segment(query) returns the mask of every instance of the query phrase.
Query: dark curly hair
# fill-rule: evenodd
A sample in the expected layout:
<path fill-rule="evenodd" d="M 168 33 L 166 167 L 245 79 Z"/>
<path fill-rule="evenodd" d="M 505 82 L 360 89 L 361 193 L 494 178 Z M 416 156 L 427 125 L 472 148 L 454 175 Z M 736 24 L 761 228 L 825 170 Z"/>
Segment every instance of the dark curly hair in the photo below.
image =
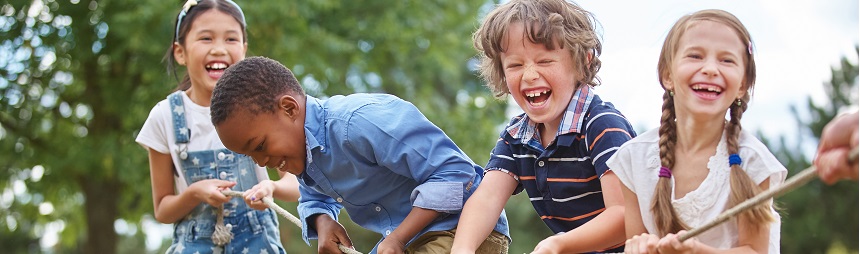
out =
<path fill-rule="evenodd" d="M 255 115 L 265 112 L 274 113 L 277 105 L 276 100 L 283 95 L 288 94 L 292 95 L 303 101 L 305 92 L 292 72 L 286 67 L 277 61 L 264 57 L 249 57 L 229 67 L 217 82 L 213 94 L 210 108 L 212 124 L 217 125 L 225 121 L 236 108 L 240 107 Z"/>

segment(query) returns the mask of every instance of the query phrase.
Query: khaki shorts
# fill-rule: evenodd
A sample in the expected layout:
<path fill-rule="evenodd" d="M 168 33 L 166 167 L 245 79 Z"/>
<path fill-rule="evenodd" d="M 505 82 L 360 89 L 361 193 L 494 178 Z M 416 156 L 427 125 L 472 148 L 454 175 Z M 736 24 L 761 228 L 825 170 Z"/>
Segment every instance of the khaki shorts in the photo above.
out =
<path fill-rule="evenodd" d="M 426 233 L 418 238 L 406 247 L 405 253 L 410 254 L 446 254 L 450 253 L 454 240 L 456 229 L 445 231 L 434 231 Z M 508 252 L 509 243 L 507 237 L 500 233 L 495 231 L 493 231 L 479 247 L 475 254 L 507 254 Z"/>

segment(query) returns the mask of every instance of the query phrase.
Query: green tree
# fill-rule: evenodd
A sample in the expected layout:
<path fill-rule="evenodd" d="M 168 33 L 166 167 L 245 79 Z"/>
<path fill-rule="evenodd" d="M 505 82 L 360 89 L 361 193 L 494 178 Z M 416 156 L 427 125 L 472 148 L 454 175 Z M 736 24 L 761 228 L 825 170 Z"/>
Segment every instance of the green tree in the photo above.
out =
<path fill-rule="evenodd" d="M 858 249 L 858 186 L 856 182 L 842 182 L 832 185 L 827 185 L 820 181 L 813 181 L 777 199 L 777 205 L 782 208 L 782 252 L 787 253 L 825 253 L 829 249 L 835 247 L 844 247 L 856 253 Z M 789 177 L 810 166 L 812 158 L 805 151 L 809 151 L 807 144 L 817 144 L 824 126 L 842 110 L 857 105 L 858 69 L 857 60 L 844 57 L 841 61 L 841 66 L 833 67 L 831 81 L 825 82 L 823 86 L 829 101 L 822 105 L 816 104 L 811 97 L 807 99 L 806 108 L 809 113 L 808 118 L 801 117 L 799 108 L 793 105 L 791 109 L 803 133 L 797 134 L 797 144 L 789 144 L 783 136 L 776 145 L 765 140 L 765 144 L 772 149 L 777 157 L 789 170 Z M 808 141 L 803 138 L 810 136 L 815 139 Z"/>
<path fill-rule="evenodd" d="M 54 251 L 77 253 L 117 253 L 117 243 L 126 242 L 140 247 L 140 234 L 120 239 L 113 228 L 118 219 L 139 224 L 143 215 L 152 213 L 151 195 L 146 154 L 133 140 L 153 105 L 167 95 L 178 81 L 165 75 L 162 58 L 170 43 L 175 17 L 183 1 L 132 0 L 11 0 L 0 4 L 0 169 L 0 242 L 3 252 L 31 252 L 38 249 L 36 241 L 47 227 L 59 230 L 62 236 Z M 431 120 L 442 128 L 479 164 L 485 164 L 502 124 L 506 122 L 503 103 L 493 99 L 472 70 L 474 51 L 469 37 L 477 25 L 479 13 L 491 5 L 483 1 L 323 1 L 241 1 L 249 26 L 249 55 L 263 55 L 279 60 L 292 69 L 311 95 L 322 97 L 357 92 L 379 92 L 395 94 L 416 104 Z M 543 225 L 523 223 L 527 227 L 511 230 L 523 234 L 523 253 L 547 235 Z M 308 253 L 296 228 L 283 222 L 282 231 L 289 252 Z M 369 250 L 379 237 L 345 222 L 360 250 Z M 527 200 L 511 202 L 508 215 L 514 221 L 536 218 Z M 528 238 L 530 230 L 544 233 L 542 237 Z M 295 204 L 281 203 L 294 211 Z"/>

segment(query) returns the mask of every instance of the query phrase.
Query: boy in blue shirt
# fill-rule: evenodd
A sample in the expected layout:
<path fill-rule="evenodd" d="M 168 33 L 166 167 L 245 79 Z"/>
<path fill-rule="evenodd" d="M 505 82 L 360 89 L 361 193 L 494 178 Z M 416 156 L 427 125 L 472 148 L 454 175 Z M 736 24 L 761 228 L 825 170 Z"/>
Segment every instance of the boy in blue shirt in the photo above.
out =
<path fill-rule="evenodd" d="M 371 252 L 449 252 L 462 205 L 482 181 L 482 168 L 471 161 L 441 130 L 426 119 L 413 105 L 394 96 L 383 94 L 358 94 L 333 97 L 323 100 L 306 95 L 291 71 L 276 61 L 261 57 L 250 57 L 228 68 L 214 88 L 211 107 L 212 121 L 226 148 L 251 156 L 258 164 L 296 175 L 300 183 L 299 216 L 303 222 L 303 236 L 304 240 L 318 238 L 319 253 L 340 253 L 336 245 L 353 246 L 344 228 L 335 219 L 344 207 L 351 219 L 360 226 L 381 234 L 383 238 Z M 479 252 L 506 253 L 509 241 L 506 217 L 502 214 L 496 221 L 493 234 L 484 241 Z"/>

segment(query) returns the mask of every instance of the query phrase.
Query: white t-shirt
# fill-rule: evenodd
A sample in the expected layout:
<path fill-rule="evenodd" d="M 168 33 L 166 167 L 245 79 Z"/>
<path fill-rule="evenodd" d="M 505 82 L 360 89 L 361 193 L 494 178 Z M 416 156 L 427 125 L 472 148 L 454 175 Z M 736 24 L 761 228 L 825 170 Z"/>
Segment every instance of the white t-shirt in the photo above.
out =
<path fill-rule="evenodd" d="M 145 148 L 150 148 L 161 153 L 170 154 L 175 168 L 180 170 L 181 162 L 178 153 L 180 148 L 176 141 L 172 117 L 172 111 L 168 99 L 164 99 L 154 106 L 135 141 Z M 190 131 L 190 140 L 187 146 L 187 151 L 213 150 L 225 148 L 216 132 L 210 116 L 210 108 L 201 106 L 193 102 L 186 93 L 182 91 L 181 96 L 183 101 L 186 124 Z M 174 174 L 175 184 L 178 192 L 182 192 L 187 188 L 188 184 L 183 174 Z M 255 171 L 258 181 L 269 179 L 266 169 L 258 166 Z"/>
<path fill-rule="evenodd" d="M 657 182 L 660 165 L 658 129 L 653 129 L 627 142 L 607 161 L 607 165 L 618 177 L 624 185 L 636 194 L 643 223 L 649 233 L 656 234 L 657 230 L 650 207 Z M 724 134 L 718 145 L 716 154 L 710 157 L 707 167 L 711 170 L 699 187 L 677 200 L 674 196 L 674 178 L 672 178 L 672 203 L 681 219 L 690 227 L 695 228 L 709 222 L 725 211 L 731 190 L 730 185 L 730 169 Z M 755 183 L 759 184 L 769 177 L 771 188 L 777 187 L 785 181 L 787 170 L 770 152 L 765 145 L 748 133 L 742 132 L 739 138 L 739 154 L 742 160 L 741 166 Z M 719 249 L 728 249 L 737 246 L 738 231 L 736 219 L 731 219 L 695 237 L 701 242 Z M 772 213 L 776 220 L 770 227 L 769 253 L 779 253 L 780 229 L 781 224 L 779 214 L 771 208 Z"/>

